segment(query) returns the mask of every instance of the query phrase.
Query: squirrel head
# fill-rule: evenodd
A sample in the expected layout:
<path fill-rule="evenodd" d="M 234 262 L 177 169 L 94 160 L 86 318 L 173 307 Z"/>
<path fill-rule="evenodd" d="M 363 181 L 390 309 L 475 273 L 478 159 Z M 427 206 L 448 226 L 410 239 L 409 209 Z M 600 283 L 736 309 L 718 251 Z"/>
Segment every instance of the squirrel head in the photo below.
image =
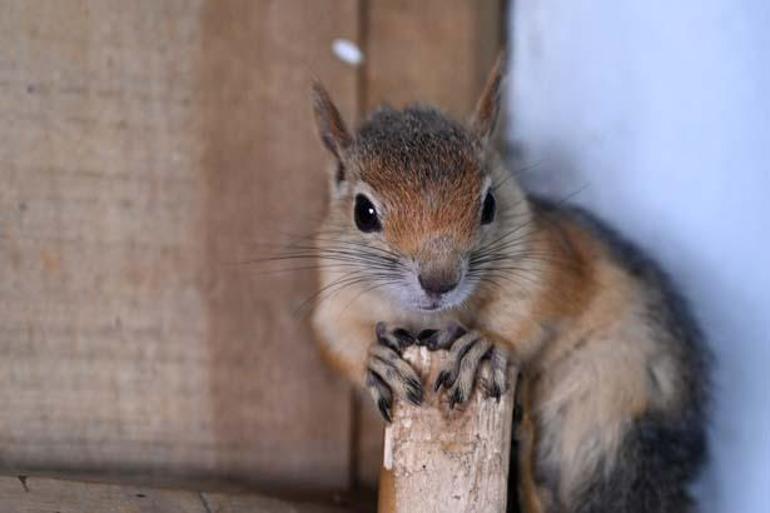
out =
<path fill-rule="evenodd" d="M 462 304 L 483 280 L 482 256 L 489 258 L 490 245 L 506 228 L 500 219 L 513 214 L 515 200 L 522 194 L 496 165 L 490 142 L 499 109 L 503 59 L 499 58 L 487 82 L 470 123 L 465 126 L 430 106 L 410 106 L 399 111 L 386 106 L 375 111 L 353 135 L 348 131 L 329 95 L 318 81 L 313 84 L 313 103 L 318 131 L 325 146 L 334 157 L 335 164 L 331 174 L 331 202 L 326 225 L 328 232 L 319 236 L 320 257 L 335 260 L 334 255 L 344 253 L 348 274 L 371 282 L 369 286 L 389 291 L 401 305 L 424 311 L 444 310 Z"/>

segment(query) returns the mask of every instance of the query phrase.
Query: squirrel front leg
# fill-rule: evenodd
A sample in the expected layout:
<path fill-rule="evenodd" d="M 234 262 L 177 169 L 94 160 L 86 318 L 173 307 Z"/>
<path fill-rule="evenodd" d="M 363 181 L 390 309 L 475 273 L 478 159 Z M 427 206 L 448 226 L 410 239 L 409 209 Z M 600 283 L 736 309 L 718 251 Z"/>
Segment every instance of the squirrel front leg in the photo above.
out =
<path fill-rule="evenodd" d="M 427 344 L 430 349 L 449 349 L 451 357 L 447 366 L 439 375 L 434 389 L 444 388 L 448 391 L 451 406 L 468 401 L 477 378 L 487 397 L 500 397 L 507 388 L 509 362 L 518 369 L 522 369 L 527 361 L 538 352 L 545 339 L 547 332 L 540 323 L 531 321 L 507 326 L 497 326 L 493 329 L 488 321 L 479 329 L 468 329 L 456 323 L 433 335 L 433 339 Z"/>
<path fill-rule="evenodd" d="M 357 386 L 365 386 L 368 390 L 384 419 L 390 423 L 394 398 L 406 400 L 416 405 L 421 405 L 424 395 L 423 386 L 418 375 L 408 362 L 402 358 L 402 350 L 415 343 L 415 338 L 406 330 L 384 322 L 373 324 L 369 322 L 341 322 L 329 323 L 317 317 L 314 323 L 323 355 L 329 363 L 340 371 Z"/>
<path fill-rule="evenodd" d="M 436 333 L 423 342 L 430 350 L 447 349 L 451 353 L 447 367 L 439 373 L 434 386 L 436 391 L 444 387 L 448 392 L 450 408 L 469 400 L 478 375 L 485 395 L 499 399 L 507 387 L 507 377 L 508 355 L 506 349 L 494 343 L 491 338 L 477 330 L 469 330 L 456 323 Z"/>

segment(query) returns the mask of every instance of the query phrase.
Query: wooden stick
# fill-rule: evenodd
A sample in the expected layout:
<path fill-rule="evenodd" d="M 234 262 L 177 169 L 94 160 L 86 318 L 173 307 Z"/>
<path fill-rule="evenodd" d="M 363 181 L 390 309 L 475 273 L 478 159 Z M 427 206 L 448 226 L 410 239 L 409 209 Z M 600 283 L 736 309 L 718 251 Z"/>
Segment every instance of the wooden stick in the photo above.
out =
<path fill-rule="evenodd" d="M 495 399 L 484 399 L 479 386 L 463 409 L 450 410 L 445 393 L 433 394 L 432 387 L 438 373 L 448 360 L 448 353 L 444 351 L 430 352 L 425 348 L 411 347 L 404 355 L 422 377 L 426 387 L 426 402 L 419 408 L 402 401 L 394 405 L 393 422 L 385 430 L 384 455 L 379 487 L 379 513 L 504 513 L 506 508 L 508 471 L 515 383 L 511 380 L 507 390 L 498 403 Z"/>

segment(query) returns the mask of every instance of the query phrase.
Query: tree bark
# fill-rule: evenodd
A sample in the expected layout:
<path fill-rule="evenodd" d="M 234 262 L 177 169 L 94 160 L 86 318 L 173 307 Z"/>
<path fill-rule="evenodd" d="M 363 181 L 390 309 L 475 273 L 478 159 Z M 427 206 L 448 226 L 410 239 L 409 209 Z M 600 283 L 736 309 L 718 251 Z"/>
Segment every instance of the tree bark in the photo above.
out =
<path fill-rule="evenodd" d="M 400 400 L 394 405 L 393 422 L 385 430 L 384 455 L 379 488 L 379 513 L 501 513 L 506 510 L 507 486 L 515 384 L 511 378 L 516 374 L 509 371 L 509 387 L 498 402 L 494 399 L 485 399 L 478 385 L 472 397 L 464 407 L 449 408 L 446 393 L 432 393 L 432 387 L 438 373 L 448 360 L 448 353 L 444 351 L 430 352 L 426 349 L 413 347 L 404 352 L 406 357 L 422 377 L 427 389 L 426 402 L 419 408 Z"/>

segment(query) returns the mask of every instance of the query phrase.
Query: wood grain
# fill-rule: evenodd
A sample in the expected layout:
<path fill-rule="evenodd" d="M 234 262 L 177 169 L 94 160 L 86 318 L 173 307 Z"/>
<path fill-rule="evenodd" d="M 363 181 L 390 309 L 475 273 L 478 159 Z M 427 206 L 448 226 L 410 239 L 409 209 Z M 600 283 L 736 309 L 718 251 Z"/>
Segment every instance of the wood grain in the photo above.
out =
<path fill-rule="evenodd" d="M 466 119 L 482 89 L 486 75 L 491 68 L 502 44 L 503 0 L 427 0 L 416 2 L 405 0 L 393 0 L 385 2 L 369 1 L 366 36 L 367 59 L 366 76 L 366 108 L 370 109 L 384 103 L 389 103 L 396 107 L 415 102 L 424 102 L 436 105 L 460 119 Z"/>
<path fill-rule="evenodd" d="M 336 37 L 356 37 L 358 1 L 270 2 L 179 0 L 127 2 L 117 0 L 7 1 L 0 3 L 0 335 L 0 468 L 139 476 L 146 481 L 216 479 L 267 488 L 326 489 L 349 485 L 350 406 L 348 389 L 319 362 L 305 318 L 293 312 L 316 288 L 312 272 L 266 275 L 254 266 L 233 264 L 266 252 L 258 243 L 277 242 L 279 234 L 310 232 L 323 207 L 324 155 L 313 131 L 306 87 L 316 73 L 336 92 L 342 110 L 350 116 L 355 103 L 356 71 L 333 59 L 330 42 Z"/>
<path fill-rule="evenodd" d="M 204 118 L 206 152 L 202 158 L 207 184 L 207 242 L 209 281 L 208 307 L 210 318 L 207 347 L 210 358 L 210 393 L 213 411 L 213 432 L 222 445 L 219 454 L 227 463 L 229 473 L 245 477 L 258 470 L 260 481 L 271 488 L 316 489 L 349 486 L 351 408 L 349 388 L 322 363 L 309 326 L 309 308 L 303 306 L 318 288 L 313 270 L 267 273 L 259 266 L 226 264 L 282 252 L 280 246 L 314 232 L 326 202 L 327 155 L 316 136 L 309 100 L 309 81 L 316 73 L 331 89 L 344 116 L 350 119 L 356 106 L 356 70 L 332 58 L 331 41 L 338 37 L 356 39 L 358 5 L 356 0 L 316 2 L 259 2 L 239 1 L 211 2 L 204 13 L 202 86 L 206 95 Z M 311 262 L 290 261 L 276 267 L 282 269 L 308 266 Z"/>
<path fill-rule="evenodd" d="M 384 456 L 379 493 L 379 513 L 441 513 L 450 511 L 457 513 L 502 513 L 506 511 L 515 382 L 499 400 L 485 399 L 479 388 L 462 408 L 449 408 L 447 394 L 429 392 L 423 405 L 419 408 L 403 402 L 396 403 L 393 413 L 393 422 L 385 430 Z M 450 361 L 447 351 L 430 352 L 425 348 L 411 347 L 403 354 L 427 383 L 434 383 L 439 373 Z"/>
<path fill-rule="evenodd" d="M 164 513 L 340 513 L 349 510 L 336 507 L 284 501 L 257 495 L 231 494 L 214 494 L 189 490 L 166 489 L 37 478 L 0 477 L 0 511 L 18 513 Z"/>

